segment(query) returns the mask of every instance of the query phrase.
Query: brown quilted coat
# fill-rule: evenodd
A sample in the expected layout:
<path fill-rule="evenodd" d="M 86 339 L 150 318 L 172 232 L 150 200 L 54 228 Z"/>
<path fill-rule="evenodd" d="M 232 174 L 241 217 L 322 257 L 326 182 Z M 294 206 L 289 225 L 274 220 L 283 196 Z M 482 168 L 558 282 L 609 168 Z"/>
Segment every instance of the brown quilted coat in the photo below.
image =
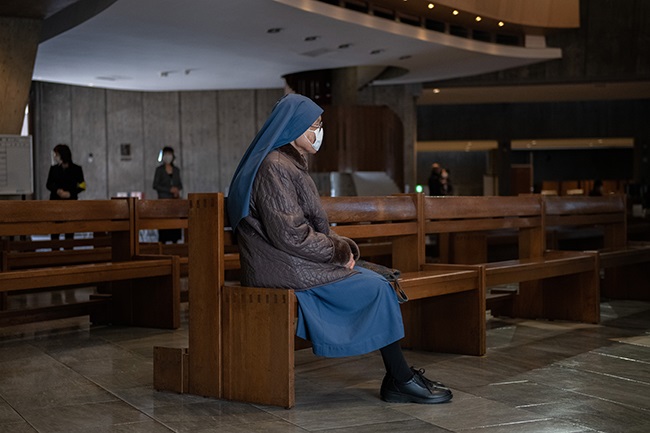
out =
<path fill-rule="evenodd" d="M 352 252 L 357 259 L 360 251 L 352 240 L 337 235 L 331 231 L 315 185 L 308 173 L 306 159 L 292 146 L 288 144 L 270 153 L 262 162 L 253 185 L 249 215 L 238 224 L 237 237 L 240 246 L 242 275 L 242 284 L 257 287 L 272 287 L 296 289 L 305 289 L 333 282 L 351 276 L 355 271 L 345 268 Z"/>

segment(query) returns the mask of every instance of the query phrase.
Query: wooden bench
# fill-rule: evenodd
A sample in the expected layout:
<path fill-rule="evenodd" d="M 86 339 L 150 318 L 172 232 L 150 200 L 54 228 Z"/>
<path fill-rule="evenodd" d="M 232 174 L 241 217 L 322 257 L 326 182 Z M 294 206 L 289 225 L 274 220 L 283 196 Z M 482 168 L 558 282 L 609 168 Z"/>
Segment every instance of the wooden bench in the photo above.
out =
<path fill-rule="evenodd" d="M 627 240 L 627 211 L 625 195 L 609 195 L 600 197 L 545 197 L 546 226 L 550 228 L 570 229 L 576 231 L 587 230 L 591 232 L 597 227 L 602 234 L 602 248 L 598 250 L 603 277 L 601 281 L 601 295 L 614 299 L 650 300 L 650 244 L 642 242 L 631 242 Z"/>
<path fill-rule="evenodd" d="M 187 276 L 188 268 L 188 248 L 187 243 L 178 244 L 144 243 L 139 242 L 139 231 L 144 230 L 179 229 L 187 231 L 188 225 L 189 202 L 185 199 L 160 199 L 158 200 L 136 200 L 135 205 L 135 225 L 136 235 L 135 239 L 136 243 L 135 248 L 136 253 L 175 255 L 180 258 L 181 270 L 181 276 Z"/>
<path fill-rule="evenodd" d="M 92 238 L 56 240 L 42 240 L 14 240 L 13 236 L 2 239 L 2 248 L 0 252 L 0 271 L 41 268 L 47 267 L 111 261 L 110 237 L 103 233 L 94 233 Z M 75 312 L 70 304 L 55 308 L 51 307 L 43 308 L 41 314 L 35 314 L 33 310 L 28 316 L 19 311 L 7 313 L 0 317 L 0 324 L 12 324 L 20 321 L 25 322 L 46 320 L 49 313 L 54 318 L 85 315 L 83 306 L 79 305 Z M 10 308 L 9 292 L 0 292 L 0 311 L 4 311 Z M 91 303 L 95 307 L 102 303 L 97 298 Z M 47 289 L 33 291 L 40 292 Z"/>
<path fill-rule="evenodd" d="M 16 240 L 11 237 L 7 237 L 1 241 L 0 254 L 0 270 L 10 270 L 51 266 L 52 263 L 64 265 L 71 264 L 91 263 L 97 261 L 105 261 L 110 260 L 110 252 L 111 238 L 104 233 L 93 233 L 93 237 L 59 240 L 44 240 Z"/>
<path fill-rule="evenodd" d="M 53 266 L 10 270 L 3 269 L 0 273 L 0 293 L 23 292 L 38 289 L 89 286 L 105 283 L 111 298 L 102 296 L 74 305 L 52 306 L 52 318 L 70 316 L 65 310 L 81 315 L 98 313 L 96 306 L 110 300 L 108 316 L 100 319 L 117 324 L 171 328 L 180 327 L 179 286 L 179 262 L 177 257 L 154 255 L 148 256 L 134 254 L 134 199 L 119 199 L 98 201 L 23 201 L 0 202 L 0 236 L 6 237 L 78 232 L 105 232 L 111 235 L 110 259 L 89 264 L 58 264 Z M 49 318 L 47 308 L 42 308 L 37 311 L 7 311 L 2 313 L 6 323 L 24 323 L 30 315 L 42 318 Z"/>
<path fill-rule="evenodd" d="M 485 267 L 487 287 L 518 284 L 516 292 L 499 293 L 492 291 L 488 297 L 487 303 L 493 314 L 524 318 L 559 319 L 595 323 L 599 323 L 598 255 L 593 253 L 545 250 L 544 204 L 540 196 L 522 196 L 516 197 L 424 197 L 424 233 L 440 235 L 441 260 L 457 263 L 480 264 Z M 506 229 L 518 231 L 518 259 L 488 263 L 487 258 L 487 232 Z"/>
<path fill-rule="evenodd" d="M 174 255 L 179 257 L 181 277 L 187 277 L 189 273 L 189 241 L 188 226 L 189 200 L 183 199 L 163 200 L 136 200 L 136 234 L 141 230 L 177 229 L 186 230 L 185 243 L 165 244 L 157 243 L 153 244 L 137 242 L 136 252 L 140 253 Z M 239 269 L 239 256 L 235 247 L 226 250 L 225 263 L 225 268 L 228 273 L 238 275 L 235 271 Z M 188 293 L 184 290 L 181 294 L 181 302 L 188 302 Z"/>
<path fill-rule="evenodd" d="M 190 340 L 188 350 L 158 348 L 154 361 L 154 386 L 158 389 L 173 389 L 177 391 L 233 400 L 290 407 L 294 406 L 294 365 L 296 298 L 292 290 L 244 287 L 224 282 L 226 246 L 232 239 L 225 223 L 223 197 L 219 194 L 191 194 L 189 227 L 190 247 Z M 420 269 L 423 259 L 423 238 L 420 226 L 422 207 L 422 195 L 405 195 L 387 197 L 323 198 L 323 204 L 338 234 L 361 240 L 391 241 L 393 264 L 402 271 L 401 286 L 411 300 L 403 306 L 406 335 L 404 345 L 412 348 L 478 355 L 485 354 L 485 293 L 481 266 L 448 265 L 430 266 L 426 272 Z M 182 371 L 187 371 L 187 383 L 183 382 Z M 221 311 L 221 319 L 214 313 Z"/>

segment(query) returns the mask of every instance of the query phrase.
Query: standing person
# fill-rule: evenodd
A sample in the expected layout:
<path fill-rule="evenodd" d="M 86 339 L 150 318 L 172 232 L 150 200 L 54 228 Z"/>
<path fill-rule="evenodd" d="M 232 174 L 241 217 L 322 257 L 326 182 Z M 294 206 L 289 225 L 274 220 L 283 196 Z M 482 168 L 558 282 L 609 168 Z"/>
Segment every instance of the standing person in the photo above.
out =
<path fill-rule="evenodd" d="M 440 181 L 441 190 L 439 195 L 445 196 L 449 195 L 453 195 L 453 187 L 449 175 L 449 171 L 444 168 L 441 171 L 440 178 L 439 183 Z"/>
<path fill-rule="evenodd" d="M 175 156 L 173 148 L 167 146 L 162 149 L 162 164 L 156 169 L 153 182 L 153 188 L 158 192 L 158 199 L 179 199 L 183 188 L 180 173 L 180 169 L 174 165 Z M 158 230 L 159 238 L 159 242 L 163 243 L 170 242 L 174 243 L 180 240 L 182 236 L 182 229 L 166 229 L 162 230 Z"/>
<path fill-rule="evenodd" d="M 597 196 L 603 196 L 603 181 L 599 179 L 595 179 L 593 187 L 591 191 L 590 191 L 588 195 L 596 197 Z"/>
<path fill-rule="evenodd" d="M 442 172 L 442 168 L 438 162 L 432 164 L 432 168 L 430 174 L 428 178 L 429 194 L 431 196 L 438 196 L 443 195 L 441 178 Z"/>
<path fill-rule="evenodd" d="M 354 265 L 359 253 L 358 246 L 350 239 L 336 235 L 330 228 L 315 185 L 307 171 L 306 155 L 315 154 L 321 145 L 323 134 L 321 118 L 322 109 L 308 98 L 291 93 L 280 100 L 244 155 L 233 177 L 228 198 L 228 214 L 240 246 L 242 285 L 294 289 L 298 302 L 297 335 L 312 342 L 314 354 L 327 357 L 341 357 L 357 355 L 379 350 L 386 368 L 380 391 L 381 399 L 391 402 L 442 403 L 452 399 L 452 392 L 442 384 L 425 378 L 423 371 L 408 366 L 398 341 L 405 335 L 397 297 L 390 283 L 378 274 Z"/>
<path fill-rule="evenodd" d="M 69 147 L 65 144 L 57 144 L 53 150 L 53 159 L 55 164 L 50 167 L 46 184 L 47 189 L 50 191 L 50 200 L 77 200 L 79 193 L 85 191 L 86 187 L 82 167 L 73 163 L 71 151 Z M 74 237 L 74 233 L 66 233 L 64 238 L 71 239 Z M 53 234 L 50 239 L 55 240 L 59 238 L 59 234 Z"/>

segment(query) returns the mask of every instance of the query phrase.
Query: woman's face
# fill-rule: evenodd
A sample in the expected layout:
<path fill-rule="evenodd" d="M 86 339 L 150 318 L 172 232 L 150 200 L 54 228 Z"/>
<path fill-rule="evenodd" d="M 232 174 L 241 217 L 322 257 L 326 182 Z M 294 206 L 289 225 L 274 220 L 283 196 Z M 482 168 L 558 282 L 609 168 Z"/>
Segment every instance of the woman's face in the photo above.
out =
<path fill-rule="evenodd" d="M 302 154 L 314 154 L 318 151 L 311 145 L 316 141 L 316 134 L 321 127 L 322 129 L 322 118 L 319 116 L 317 120 L 299 137 L 292 143 L 295 148 Z"/>
<path fill-rule="evenodd" d="M 171 164 L 174 160 L 174 154 L 169 152 L 165 152 L 163 155 L 163 162 L 167 164 Z"/>

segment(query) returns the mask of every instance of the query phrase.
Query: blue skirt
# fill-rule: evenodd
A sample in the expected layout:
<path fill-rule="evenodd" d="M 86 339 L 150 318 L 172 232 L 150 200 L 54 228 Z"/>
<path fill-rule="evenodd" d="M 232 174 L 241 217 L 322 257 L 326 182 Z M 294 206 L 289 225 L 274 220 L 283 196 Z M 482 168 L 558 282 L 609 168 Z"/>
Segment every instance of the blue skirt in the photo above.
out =
<path fill-rule="evenodd" d="M 404 337 L 404 329 L 398 300 L 393 288 L 387 280 L 375 272 L 363 268 L 355 267 L 357 273 L 345 279 L 329 284 L 295 292 L 299 305 L 296 335 L 312 342 L 313 352 L 317 355 L 327 357 L 342 357 L 364 354 L 379 349 Z"/>

